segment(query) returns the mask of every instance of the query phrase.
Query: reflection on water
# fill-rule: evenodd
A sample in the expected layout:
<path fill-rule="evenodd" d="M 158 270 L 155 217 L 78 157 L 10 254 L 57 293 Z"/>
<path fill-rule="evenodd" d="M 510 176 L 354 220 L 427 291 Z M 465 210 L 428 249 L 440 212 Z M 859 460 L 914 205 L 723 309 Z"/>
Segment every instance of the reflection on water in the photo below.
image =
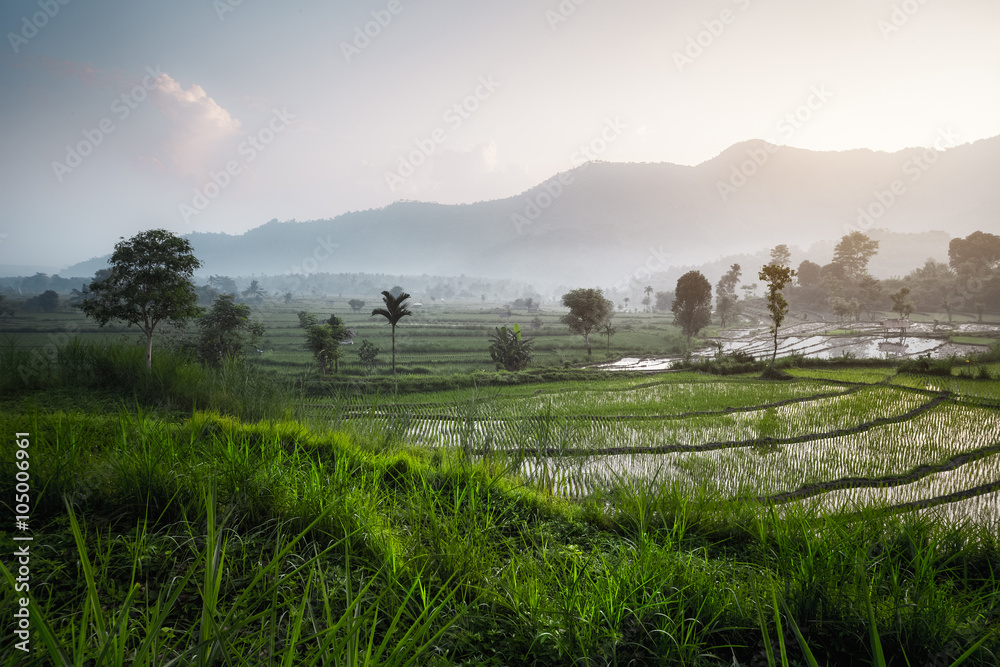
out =
<path fill-rule="evenodd" d="M 951 329 L 943 330 L 926 323 L 914 323 L 910 335 L 901 338 L 897 332 L 886 333 L 883 328 L 867 324 L 857 324 L 851 335 L 826 335 L 835 324 L 816 322 L 783 328 L 776 355 L 780 357 L 796 354 L 817 358 L 836 358 L 844 355 L 859 359 L 876 358 L 900 359 L 926 355 L 937 358 L 981 352 L 984 348 L 950 343 L 947 336 L 953 333 L 961 333 L 973 325 L 956 325 Z M 693 355 L 697 358 L 710 358 L 719 352 L 728 353 L 739 351 L 752 355 L 757 359 L 770 357 L 773 351 L 773 339 L 767 329 L 728 330 L 719 333 L 721 340 L 714 349 L 701 350 Z M 631 370 L 654 371 L 669 370 L 680 356 L 642 359 L 631 357 L 598 366 L 610 370 Z M 997 331 L 996 325 L 980 325 L 974 331 L 970 329 L 968 333 L 982 333 L 982 327 L 989 331 Z"/>

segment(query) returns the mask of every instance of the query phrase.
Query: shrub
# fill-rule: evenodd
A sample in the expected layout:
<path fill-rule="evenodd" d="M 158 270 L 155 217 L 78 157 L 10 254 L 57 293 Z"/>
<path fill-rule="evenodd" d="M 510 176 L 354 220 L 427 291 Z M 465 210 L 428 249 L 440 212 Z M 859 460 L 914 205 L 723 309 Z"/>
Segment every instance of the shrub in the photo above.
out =
<path fill-rule="evenodd" d="M 945 359 L 932 359 L 928 356 L 918 357 L 918 358 L 905 360 L 900 364 L 898 369 L 900 373 L 905 373 L 940 376 L 950 376 L 955 362 L 953 358 Z"/>

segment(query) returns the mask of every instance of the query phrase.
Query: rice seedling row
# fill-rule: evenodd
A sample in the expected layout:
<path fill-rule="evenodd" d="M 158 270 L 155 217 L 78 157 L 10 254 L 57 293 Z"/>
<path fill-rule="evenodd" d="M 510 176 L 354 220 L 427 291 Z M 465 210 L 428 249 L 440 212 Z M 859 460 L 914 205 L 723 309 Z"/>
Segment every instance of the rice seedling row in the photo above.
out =
<path fill-rule="evenodd" d="M 903 422 L 884 425 L 848 435 L 787 444 L 757 443 L 753 446 L 720 448 L 709 451 L 679 451 L 659 453 L 627 453 L 570 457 L 526 456 L 515 461 L 517 470 L 526 480 L 569 479 L 570 494 L 580 493 L 579 489 L 610 488 L 619 479 L 647 479 L 681 486 L 688 492 L 704 491 L 712 496 L 729 498 L 768 496 L 796 491 L 803 487 L 846 478 L 876 479 L 908 474 L 922 466 L 943 466 L 956 457 L 990 451 L 1000 445 L 1000 417 L 962 406 L 947 404 Z"/>
<path fill-rule="evenodd" d="M 958 454 L 942 463 L 922 465 L 906 473 L 875 478 L 861 477 L 846 477 L 801 487 L 795 490 L 770 496 L 759 496 L 758 501 L 771 503 L 780 503 L 807 498 L 840 490 L 883 489 L 889 487 L 896 487 L 909 484 L 939 472 L 950 471 L 985 457 L 1000 453 L 1000 444 L 991 444 L 982 448 Z"/>
<path fill-rule="evenodd" d="M 755 411 L 638 421 L 608 417 L 577 420 L 549 414 L 528 415 L 516 410 L 484 415 L 477 411 L 444 419 L 406 414 L 391 416 L 368 416 L 372 421 L 384 425 L 405 425 L 404 437 L 412 443 L 432 447 L 470 447 L 468 443 L 480 440 L 485 446 L 470 445 L 474 451 L 491 451 L 496 447 L 534 455 L 557 456 L 684 451 L 702 451 L 759 444 L 761 440 L 771 444 L 799 442 L 854 433 L 888 423 L 903 422 L 947 400 L 943 395 L 922 403 L 922 396 L 901 392 L 863 390 L 853 394 Z M 552 436 L 557 430 L 561 434 L 557 443 Z"/>
<path fill-rule="evenodd" d="M 936 376 L 932 377 L 906 374 L 901 374 L 894 377 L 891 381 L 891 385 L 905 386 L 935 392 L 948 391 L 965 399 L 977 399 L 984 403 L 1000 406 L 1000 382 L 995 381 L 971 379 L 951 376 Z"/>
<path fill-rule="evenodd" d="M 1000 490 L 978 492 L 967 497 L 938 502 L 928 507 L 917 510 L 918 514 L 930 517 L 934 520 L 945 523 L 964 525 L 971 523 L 995 527 L 1000 532 Z"/>
<path fill-rule="evenodd" d="M 627 419 L 643 416 L 657 417 L 708 414 L 744 409 L 751 410 L 780 406 L 787 403 L 824 399 L 853 393 L 857 388 L 846 389 L 821 383 L 800 383 L 777 385 L 764 383 L 724 382 L 709 385 L 671 382 L 618 392 L 567 392 L 556 395 L 541 395 L 520 399 L 521 410 L 545 411 L 555 415 L 590 416 L 602 416 Z"/>
<path fill-rule="evenodd" d="M 832 369 L 812 368 L 792 368 L 785 371 L 797 378 L 806 379 L 861 384 L 876 384 L 885 382 L 895 375 L 895 369 L 889 368 L 836 368 Z"/>
<path fill-rule="evenodd" d="M 858 386 L 838 391 L 814 393 L 762 403 L 753 402 L 766 398 L 758 393 L 733 396 L 723 392 L 690 393 L 680 396 L 645 396 L 631 404 L 618 400 L 619 396 L 591 395 L 584 393 L 577 395 L 563 394 L 524 399 L 494 399 L 490 404 L 494 407 L 501 405 L 511 406 L 517 415 L 539 411 L 540 415 L 523 417 L 529 419 L 541 418 L 638 420 L 676 419 L 701 415 L 729 414 L 735 412 L 750 412 L 787 405 L 849 395 L 863 388 Z M 375 407 L 349 408 L 343 415 L 348 418 L 355 418 L 405 412 L 425 419 L 454 420 L 470 419 L 464 415 L 473 404 L 422 403 L 418 404 L 388 404 Z M 700 406 L 707 409 L 663 413 L 663 408 L 682 409 Z M 636 410 L 627 414 L 615 412 L 626 407 Z M 680 391 L 691 390 L 687 387 L 681 386 Z"/>
<path fill-rule="evenodd" d="M 955 494 L 975 491 L 981 493 L 985 490 L 997 490 L 990 485 L 1000 488 L 1000 457 L 994 454 L 971 461 L 952 469 L 921 476 L 915 481 L 905 484 L 888 484 L 877 487 L 867 485 L 829 491 L 800 502 L 813 505 L 828 511 L 840 511 L 875 505 L 886 505 L 899 508 L 915 506 L 919 503 L 934 501 L 945 502 Z"/>

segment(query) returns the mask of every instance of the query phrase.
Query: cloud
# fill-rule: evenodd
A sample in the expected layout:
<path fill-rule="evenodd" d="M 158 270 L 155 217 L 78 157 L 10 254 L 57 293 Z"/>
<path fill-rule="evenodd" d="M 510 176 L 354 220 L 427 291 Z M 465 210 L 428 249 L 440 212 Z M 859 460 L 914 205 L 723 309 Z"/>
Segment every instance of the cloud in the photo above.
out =
<path fill-rule="evenodd" d="M 229 145 L 231 139 L 239 134 L 240 122 L 208 95 L 201 86 L 194 84 L 185 89 L 168 74 L 161 73 L 156 80 L 152 98 L 157 107 L 171 124 L 165 146 L 168 163 L 172 170 L 181 177 L 200 178 L 225 159 L 221 152 Z"/>
<path fill-rule="evenodd" d="M 77 79 L 89 85 L 96 85 L 103 84 L 107 78 L 107 73 L 100 70 L 95 66 L 89 63 L 70 61 L 57 61 L 44 56 L 41 60 L 43 65 L 51 74 L 56 76 Z"/>

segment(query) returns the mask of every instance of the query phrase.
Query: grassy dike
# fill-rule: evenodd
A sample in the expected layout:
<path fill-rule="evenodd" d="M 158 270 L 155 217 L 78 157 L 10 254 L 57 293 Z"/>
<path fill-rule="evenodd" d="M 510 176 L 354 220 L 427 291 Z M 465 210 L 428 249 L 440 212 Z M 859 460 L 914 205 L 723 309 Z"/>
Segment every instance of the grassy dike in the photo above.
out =
<path fill-rule="evenodd" d="M 1000 538 L 986 527 L 945 525 L 918 514 L 870 510 L 848 516 L 773 509 L 748 498 L 732 501 L 620 477 L 611 486 L 576 502 L 565 501 L 510 475 L 502 459 L 463 458 L 461 448 L 417 449 L 377 420 L 294 419 L 296 400 L 241 365 L 208 370 L 164 353 L 152 374 L 143 374 L 133 351 L 68 346 L 20 386 L 8 371 L 27 361 L 14 346 L 0 351 L 0 501 L 4 506 L 0 665 L 805 665 L 996 665 L 1000 654 Z M 30 655 L 16 649 L 19 601 L 14 523 L 18 449 L 30 451 Z M 729 382 L 724 393 L 751 391 L 738 379 L 697 375 L 703 383 Z M 589 380 L 558 372 L 551 387 L 590 387 Z M 345 401 L 334 413 L 356 406 L 356 397 Z"/>

